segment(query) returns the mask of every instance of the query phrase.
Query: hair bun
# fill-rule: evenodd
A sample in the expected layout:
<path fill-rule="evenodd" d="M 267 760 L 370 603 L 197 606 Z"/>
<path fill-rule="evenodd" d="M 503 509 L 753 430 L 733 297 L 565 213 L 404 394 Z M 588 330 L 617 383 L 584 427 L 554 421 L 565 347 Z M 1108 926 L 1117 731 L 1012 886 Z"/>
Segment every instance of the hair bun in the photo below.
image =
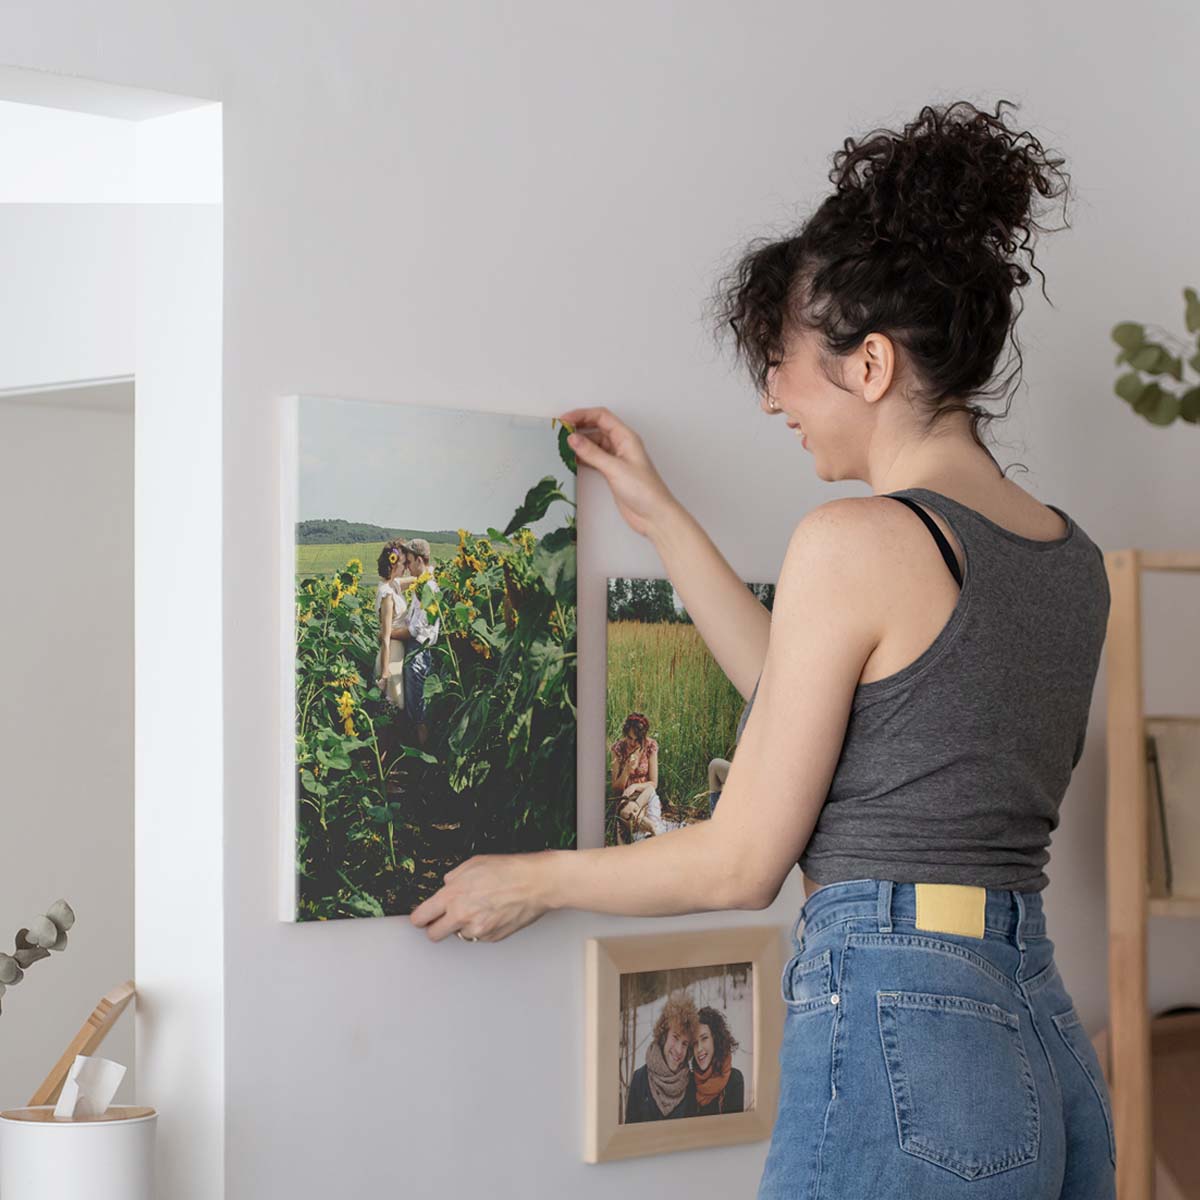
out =
<path fill-rule="evenodd" d="M 1012 102 L 999 100 L 994 115 L 960 100 L 944 108 L 927 105 L 899 132 L 877 128 L 859 139 L 847 138 L 834 157 L 830 175 L 839 209 L 857 226 L 864 250 L 881 243 L 911 249 L 914 260 L 927 261 L 943 274 L 977 273 L 982 252 L 1005 260 L 1031 241 L 1032 230 L 1041 228 L 1032 217 L 1034 195 L 1058 195 L 1052 178 L 1065 159 L 1049 157 L 1033 134 L 1011 130 L 1001 118 L 1001 109 Z M 1013 282 L 1022 285 L 1029 277 L 1023 274 Z"/>

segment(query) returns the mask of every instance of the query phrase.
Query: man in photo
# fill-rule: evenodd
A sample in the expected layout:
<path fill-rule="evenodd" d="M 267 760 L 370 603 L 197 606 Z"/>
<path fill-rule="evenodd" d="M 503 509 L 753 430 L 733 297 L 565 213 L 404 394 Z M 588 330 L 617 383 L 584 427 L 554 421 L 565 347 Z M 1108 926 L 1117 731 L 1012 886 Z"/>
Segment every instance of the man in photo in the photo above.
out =
<path fill-rule="evenodd" d="M 424 747 L 429 737 L 424 691 L 425 681 L 432 669 L 432 652 L 430 648 L 437 640 L 440 630 L 440 613 L 431 618 L 420 598 L 426 584 L 418 582 L 409 603 L 405 618 L 411 641 L 403 663 L 404 694 L 406 710 L 415 727 L 419 746 Z M 406 542 L 407 573 L 419 579 L 428 572 L 430 576 L 427 582 L 435 594 L 440 590 L 431 572 L 431 547 L 426 539 L 415 537 Z"/>
<path fill-rule="evenodd" d="M 689 1053 L 699 1034 L 699 1016 L 691 996 L 683 989 L 669 995 L 655 1023 L 645 1062 L 632 1076 L 626 1102 L 625 1123 L 680 1118 L 697 1115 L 694 1077 L 689 1064 Z"/>

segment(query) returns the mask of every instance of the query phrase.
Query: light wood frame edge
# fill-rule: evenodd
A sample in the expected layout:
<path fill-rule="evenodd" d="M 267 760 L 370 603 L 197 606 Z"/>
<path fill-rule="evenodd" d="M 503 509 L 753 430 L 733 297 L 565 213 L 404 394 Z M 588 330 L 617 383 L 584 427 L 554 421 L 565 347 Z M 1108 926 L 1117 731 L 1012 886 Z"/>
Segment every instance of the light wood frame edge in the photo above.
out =
<path fill-rule="evenodd" d="M 584 1161 L 594 1163 L 675 1151 L 756 1141 L 770 1138 L 779 1096 L 779 1053 L 784 1021 L 784 1006 L 779 991 L 785 931 L 777 926 L 731 926 L 708 930 L 693 930 L 588 939 L 585 950 L 585 1106 Z M 619 979 L 622 974 L 651 970 L 735 962 L 753 963 L 753 1110 L 744 1112 L 631 1125 L 619 1124 L 616 1118 Z"/>

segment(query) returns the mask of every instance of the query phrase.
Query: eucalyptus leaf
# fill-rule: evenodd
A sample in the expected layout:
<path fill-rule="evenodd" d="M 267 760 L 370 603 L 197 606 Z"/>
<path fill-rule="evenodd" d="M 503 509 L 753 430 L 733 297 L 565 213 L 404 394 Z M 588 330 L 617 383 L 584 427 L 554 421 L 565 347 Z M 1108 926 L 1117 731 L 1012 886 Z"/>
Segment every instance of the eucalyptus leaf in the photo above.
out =
<path fill-rule="evenodd" d="M 1156 383 L 1151 382 L 1145 386 L 1133 406 L 1135 411 L 1144 416 L 1157 409 L 1159 397 L 1163 389 Z"/>
<path fill-rule="evenodd" d="M 59 928 L 63 930 L 70 930 L 75 921 L 75 915 L 69 904 L 63 899 L 58 899 L 47 911 L 47 915 L 55 924 Z"/>
<path fill-rule="evenodd" d="M 1144 414 L 1151 423 L 1160 426 L 1168 425 L 1174 421 L 1179 414 L 1179 398 L 1175 395 L 1164 390 L 1160 390 L 1156 406 Z"/>
<path fill-rule="evenodd" d="M 1185 300 L 1185 324 L 1190 333 L 1200 332 L 1200 298 L 1194 288 L 1186 287 L 1183 292 Z"/>
<path fill-rule="evenodd" d="M 59 936 L 59 931 L 52 921 L 46 916 L 39 916 L 29 925 L 28 940 L 35 946 L 48 948 L 53 947 Z"/>
<path fill-rule="evenodd" d="M 1145 339 L 1145 332 L 1143 324 L 1131 322 L 1125 322 L 1115 325 L 1111 333 L 1112 340 L 1121 346 L 1123 350 L 1130 351 L 1135 350 L 1143 344 Z"/>

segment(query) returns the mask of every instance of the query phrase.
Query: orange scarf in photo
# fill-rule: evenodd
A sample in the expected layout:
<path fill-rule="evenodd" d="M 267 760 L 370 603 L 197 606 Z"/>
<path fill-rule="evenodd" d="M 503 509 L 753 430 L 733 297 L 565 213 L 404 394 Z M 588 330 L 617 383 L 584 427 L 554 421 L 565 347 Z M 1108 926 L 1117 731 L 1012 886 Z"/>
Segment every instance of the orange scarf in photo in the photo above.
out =
<path fill-rule="evenodd" d="M 732 1069 L 732 1054 L 726 1056 L 726 1060 L 717 1071 L 715 1061 L 710 1063 L 709 1068 L 703 1072 L 693 1071 L 696 1088 L 697 1103 L 701 1106 L 707 1106 L 722 1093 L 729 1081 Z"/>

